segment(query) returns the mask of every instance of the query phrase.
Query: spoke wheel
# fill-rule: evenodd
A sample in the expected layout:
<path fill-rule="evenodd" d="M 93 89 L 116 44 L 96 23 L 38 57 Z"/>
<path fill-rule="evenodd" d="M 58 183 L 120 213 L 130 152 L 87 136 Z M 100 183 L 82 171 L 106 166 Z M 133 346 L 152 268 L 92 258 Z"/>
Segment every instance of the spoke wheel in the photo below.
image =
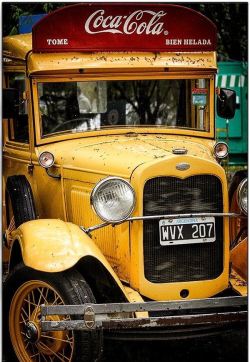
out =
<path fill-rule="evenodd" d="M 46 283 L 42 281 L 31 280 L 22 285 L 16 292 L 12 300 L 9 315 L 9 326 L 11 341 L 17 355 L 20 361 L 71 361 L 73 355 L 74 337 L 72 331 L 64 331 L 42 332 L 40 328 L 40 320 L 41 316 L 40 309 L 41 304 L 53 305 L 64 304 L 63 300 L 56 290 Z M 47 320 L 56 321 L 60 321 L 59 316 L 52 316 Z"/>
<path fill-rule="evenodd" d="M 21 362 L 57 362 L 61 361 L 68 362 L 88 362 L 93 361 L 100 357 L 102 352 L 102 340 L 99 333 L 95 331 L 72 331 L 68 330 L 60 331 L 42 331 L 40 326 L 41 312 L 40 308 L 42 304 L 47 305 L 58 305 L 62 304 L 71 305 L 75 305 L 87 303 L 95 303 L 95 299 L 91 290 L 87 283 L 79 272 L 73 268 L 62 272 L 54 273 L 41 272 L 27 267 L 21 262 L 11 272 L 8 276 L 4 284 L 3 295 L 3 330 L 6 330 L 5 341 L 3 347 L 3 351 L 6 361 L 13 362 L 17 360 Z M 47 316 L 46 319 L 55 322 L 70 319 L 70 316 L 56 316 Z M 72 319 L 82 319 L 81 315 L 71 316 Z"/>

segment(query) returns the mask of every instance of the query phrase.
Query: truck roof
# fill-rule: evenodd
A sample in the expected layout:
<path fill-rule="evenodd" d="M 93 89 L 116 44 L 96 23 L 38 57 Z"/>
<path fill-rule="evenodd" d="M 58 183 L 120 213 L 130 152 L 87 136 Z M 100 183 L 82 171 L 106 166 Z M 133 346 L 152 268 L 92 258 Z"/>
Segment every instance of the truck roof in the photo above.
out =
<path fill-rule="evenodd" d="M 3 55 L 11 57 L 20 59 L 21 60 L 25 60 L 27 53 L 32 50 L 32 40 L 31 33 L 27 33 L 29 34 L 24 34 L 9 36 L 3 38 Z"/>
<path fill-rule="evenodd" d="M 33 26 L 32 33 L 6 37 L 3 41 L 3 53 L 5 62 L 14 64 L 14 61 L 27 59 L 27 67 L 28 73 L 63 73 L 96 72 L 105 70 L 113 72 L 121 68 L 125 71 L 151 70 L 166 71 L 201 69 L 206 70 L 216 69 L 216 27 L 210 20 L 193 10 L 178 5 L 168 4 L 114 4 L 96 3 L 90 4 L 82 3 L 61 8 L 42 18 L 38 23 Z"/>

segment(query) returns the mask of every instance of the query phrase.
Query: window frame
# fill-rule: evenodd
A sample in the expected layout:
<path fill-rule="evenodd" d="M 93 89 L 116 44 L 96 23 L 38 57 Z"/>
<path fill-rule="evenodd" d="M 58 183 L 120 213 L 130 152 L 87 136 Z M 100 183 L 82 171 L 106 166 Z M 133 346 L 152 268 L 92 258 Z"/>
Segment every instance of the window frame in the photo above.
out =
<path fill-rule="evenodd" d="M 31 141 L 30 138 L 29 119 L 29 115 L 28 104 L 26 105 L 27 109 L 27 123 L 28 139 L 26 142 L 23 140 L 19 140 L 14 138 L 14 119 L 8 119 L 6 123 L 6 142 L 4 142 L 8 145 L 15 145 L 17 148 L 20 144 L 20 148 L 30 150 L 30 145 Z M 27 86 L 26 73 L 24 69 L 17 68 L 19 69 L 4 69 L 4 77 L 6 88 L 10 87 L 10 83 L 9 74 L 14 73 L 19 73 L 24 75 L 24 90 L 23 92 L 27 93 Z M 13 133 L 13 138 L 11 138 L 11 133 Z"/>
<path fill-rule="evenodd" d="M 83 76 L 73 76 L 69 77 L 63 76 L 41 76 L 33 77 L 32 82 L 32 90 L 34 97 L 35 132 L 36 136 L 37 144 L 44 144 L 56 142 L 62 140 L 103 135 L 107 135 L 122 134 L 130 132 L 158 134 L 174 134 L 213 139 L 215 138 L 215 124 L 214 103 L 215 81 L 215 73 L 201 71 L 197 72 L 184 72 L 180 73 L 178 72 L 150 74 L 146 73 L 123 74 L 107 74 L 100 76 L 100 74 L 87 74 Z M 54 134 L 50 136 L 43 137 L 41 133 L 38 88 L 38 83 L 43 82 L 67 82 L 78 81 L 127 80 L 135 80 L 174 79 L 184 79 L 209 79 L 210 81 L 209 96 L 209 110 L 210 116 L 207 121 L 209 124 L 209 131 L 202 131 L 193 129 L 175 128 L 158 128 L 157 126 L 137 127 L 136 126 L 95 130 L 93 131 L 70 133 L 71 132 Z"/>

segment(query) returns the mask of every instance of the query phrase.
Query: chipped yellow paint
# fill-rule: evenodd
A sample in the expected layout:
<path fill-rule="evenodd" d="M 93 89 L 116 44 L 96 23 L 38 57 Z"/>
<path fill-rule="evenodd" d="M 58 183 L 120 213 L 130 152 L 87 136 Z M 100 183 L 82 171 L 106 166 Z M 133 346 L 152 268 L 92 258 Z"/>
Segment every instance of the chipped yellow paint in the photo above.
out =
<path fill-rule="evenodd" d="M 78 53 L 71 53 L 36 54 L 31 54 L 28 60 L 29 64 L 29 71 L 31 74 L 48 72 L 52 71 L 63 72 L 77 71 L 82 68 L 86 72 L 98 72 L 98 69 L 107 70 L 112 68 L 112 72 L 120 68 L 132 70 L 147 69 L 148 71 L 161 70 L 168 68 L 175 70 L 182 69 L 190 70 L 195 68 L 199 70 L 205 69 L 216 70 L 216 58 L 214 52 L 200 53 L 161 53 L 157 54 L 151 53 L 125 53 L 92 53 L 88 54 Z"/>
<path fill-rule="evenodd" d="M 90 255 L 99 260 L 112 276 L 130 302 L 143 300 L 139 293 L 155 300 L 180 300 L 180 290 L 189 289 L 188 299 L 209 297 L 227 288 L 229 271 L 229 230 L 228 219 L 224 219 L 224 271 L 217 279 L 195 282 L 154 284 L 147 281 L 144 276 L 142 231 L 142 222 L 124 223 L 114 228 L 110 227 L 93 232 L 92 239 L 81 231 L 75 224 L 88 227 L 101 222 L 94 214 L 89 201 L 90 192 L 98 181 L 108 176 L 119 176 L 131 182 L 136 192 L 137 202 L 133 216 L 143 216 L 143 186 L 147 179 L 167 175 L 183 178 L 198 174 L 213 174 L 220 178 L 223 186 L 224 204 L 224 211 L 228 212 L 227 181 L 223 169 L 215 160 L 213 155 L 214 137 L 214 96 L 210 97 L 210 117 L 205 131 L 201 131 L 189 129 L 146 127 L 121 128 L 60 135 L 42 138 L 40 133 L 39 106 L 37 90 L 37 82 L 93 80 L 165 79 L 184 78 L 192 79 L 198 76 L 210 80 L 210 94 L 214 95 L 214 80 L 216 68 L 216 52 L 192 53 L 67 53 L 35 54 L 31 52 L 31 34 L 6 37 L 3 42 L 3 55 L 8 59 L 27 61 L 27 73 L 33 76 L 28 84 L 28 93 L 31 145 L 28 149 L 9 141 L 5 142 L 5 161 L 7 176 L 15 174 L 25 174 L 32 187 L 40 219 L 28 222 L 20 226 L 13 235 L 20 243 L 24 263 L 35 269 L 48 272 L 58 272 L 74 266 L 81 258 Z M 50 178 L 38 163 L 39 154 L 44 151 L 52 152 L 55 157 L 55 164 L 51 171 L 62 175 L 61 181 Z M 190 166 L 188 170 L 180 171 L 176 170 L 176 163 L 187 162 Z M 172 149 L 187 148 L 187 155 L 174 155 Z M 26 169 L 31 157 L 34 167 L 32 175 L 28 174 Z M 31 93 L 35 106 L 31 109 Z M 120 280 L 126 282 L 130 287 L 124 287 Z M 15 69 L 12 62 L 6 69 Z M 6 140 L 7 129 L 5 124 L 4 136 Z"/>
<path fill-rule="evenodd" d="M 66 223 L 60 220 L 52 219 L 43 219 L 30 221 L 23 224 L 12 233 L 13 240 L 18 240 L 20 245 L 23 259 L 25 265 L 37 270 L 47 272 L 59 272 L 73 267 L 78 261 L 86 256 L 92 256 L 98 260 L 111 275 L 125 296 L 126 294 L 125 289 L 114 271 L 100 250 L 87 234 L 81 231 L 79 227 L 71 223 Z"/>
<path fill-rule="evenodd" d="M 247 296 L 247 281 L 240 276 L 235 270 L 232 270 L 231 273 L 230 278 L 230 282 L 234 290 L 239 293 L 239 294 L 243 296 Z"/>
<path fill-rule="evenodd" d="M 71 71 L 82 69 L 90 71 L 95 71 L 109 69 L 115 70 L 121 68 L 133 70 L 136 69 L 147 69 L 151 71 L 159 69 L 163 70 L 167 68 L 176 69 L 205 69 L 216 70 L 216 52 L 186 53 L 187 52 L 178 53 L 154 53 L 150 52 L 136 53 L 123 52 L 91 53 L 71 52 L 73 53 L 55 53 L 49 54 L 45 53 L 33 54 L 32 52 L 28 58 L 28 70 L 29 74 L 34 73 L 62 72 L 67 73 Z M 15 57 L 25 59 L 27 53 L 32 50 L 31 34 L 24 34 L 22 35 L 8 36 L 3 39 L 3 47 L 5 54 L 11 57 Z"/>
<path fill-rule="evenodd" d="M 134 169 L 139 165 L 145 163 L 160 160 L 176 159 L 176 155 L 172 153 L 173 148 L 179 148 L 183 147 L 187 149 L 187 155 L 190 156 L 212 161 L 214 164 L 213 148 L 215 141 L 207 140 L 203 140 L 193 137 L 183 137 L 178 135 L 136 134 L 132 137 L 130 135 L 122 134 L 118 135 L 112 135 L 96 137 L 83 138 L 76 140 L 68 140 L 63 142 L 59 142 L 38 147 L 37 150 L 39 154 L 46 150 L 54 154 L 57 166 L 63 165 L 64 178 L 71 179 L 86 180 L 93 182 L 97 182 L 102 174 L 104 176 L 114 175 L 126 178 L 129 178 Z M 81 169 L 84 173 L 78 173 Z"/>
<path fill-rule="evenodd" d="M 138 292 L 127 286 L 124 286 L 124 288 L 127 294 L 128 299 L 130 303 L 143 302 L 144 302 L 143 298 L 142 297 Z M 148 313 L 149 312 L 135 312 L 136 317 L 139 318 L 147 318 L 149 316 Z"/>
<path fill-rule="evenodd" d="M 224 251 L 223 270 L 222 274 L 216 279 L 190 282 L 152 283 L 147 280 L 144 275 L 143 246 L 143 232 L 142 221 L 138 221 L 131 223 L 130 231 L 131 235 L 131 259 L 130 282 L 130 286 L 149 298 L 155 300 L 176 300 L 180 299 L 180 293 L 183 288 L 189 290 L 189 294 L 187 299 L 206 298 L 216 294 L 227 288 L 228 284 L 229 266 L 229 222 L 228 218 L 224 218 L 224 243 L 223 247 Z M 228 197 L 227 180 L 224 171 L 221 166 L 208 158 L 200 156 L 186 155 L 176 155 L 167 159 L 160 159 L 143 164 L 134 171 L 131 178 L 131 183 L 134 188 L 138 200 L 143 200 L 144 183 L 151 178 L 165 176 L 167 171 L 167 175 L 183 179 L 194 175 L 211 174 L 216 176 L 221 180 L 224 198 L 223 205 L 223 211 L 228 213 Z M 137 202 L 133 216 L 143 215 L 143 202 Z M 177 171 L 176 164 L 181 162 L 189 163 L 190 168 L 184 171 Z"/>
<path fill-rule="evenodd" d="M 132 174 L 140 165 L 152 165 L 164 161 L 164 169 L 168 168 L 169 161 L 178 163 L 192 156 L 192 165 L 198 158 L 200 162 L 200 173 L 204 164 L 204 160 L 208 160 L 214 165 L 213 149 L 214 141 L 208 140 L 204 141 L 197 138 L 165 135 L 146 135 L 134 134 L 133 137 L 125 135 L 95 137 L 64 141 L 39 147 L 39 154 L 46 150 L 54 154 L 57 166 L 61 171 L 64 188 L 65 203 L 67 211 L 67 220 L 79 225 L 86 227 L 102 223 L 93 210 L 90 204 L 90 193 L 97 182 L 106 177 L 114 175 L 124 178 L 129 181 Z M 129 224 L 125 223 L 114 228 L 110 226 L 96 231 L 92 233 L 92 239 L 99 247 L 120 278 L 130 283 L 130 248 L 128 228 Z M 172 154 L 172 148 L 186 147 L 188 155 L 180 156 Z M 44 206 L 50 202 L 52 192 L 44 192 Z M 60 198 L 51 206 L 55 218 L 56 212 L 54 205 L 60 205 Z M 48 177 L 44 170 L 44 177 Z M 217 166 L 221 171 L 221 166 Z M 137 197 L 139 203 L 140 197 Z"/>

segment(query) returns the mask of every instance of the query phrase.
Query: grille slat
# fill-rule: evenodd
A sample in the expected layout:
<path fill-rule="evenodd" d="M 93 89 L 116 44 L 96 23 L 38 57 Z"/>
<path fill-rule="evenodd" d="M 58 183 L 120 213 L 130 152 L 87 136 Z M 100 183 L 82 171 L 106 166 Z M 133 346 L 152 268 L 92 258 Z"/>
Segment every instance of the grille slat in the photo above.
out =
<path fill-rule="evenodd" d="M 216 241 L 211 243 L 183 245 L 161 246 L 159 236 L 159 221 L 155 220 L 149 221 L 144 221 L 143 227 L 144 261 L 144 270 L 146 279 L 154 283 L 163 283 L 193 281 L 213 279 L 219 276 L 223 269 L 223 219 L 218 217 L 215 222 L 216 226 Z M 145 185 L 144 190 L 144 216 L 152 215 L 209 212 L 223 212 L 223 208 L 222 189 L 220 180 L 216 177 L 211 175 L 200 175 L 191 177 L 184 179 L 180 179 L 172 177 L 160 177 L 148 180 Z"/>

